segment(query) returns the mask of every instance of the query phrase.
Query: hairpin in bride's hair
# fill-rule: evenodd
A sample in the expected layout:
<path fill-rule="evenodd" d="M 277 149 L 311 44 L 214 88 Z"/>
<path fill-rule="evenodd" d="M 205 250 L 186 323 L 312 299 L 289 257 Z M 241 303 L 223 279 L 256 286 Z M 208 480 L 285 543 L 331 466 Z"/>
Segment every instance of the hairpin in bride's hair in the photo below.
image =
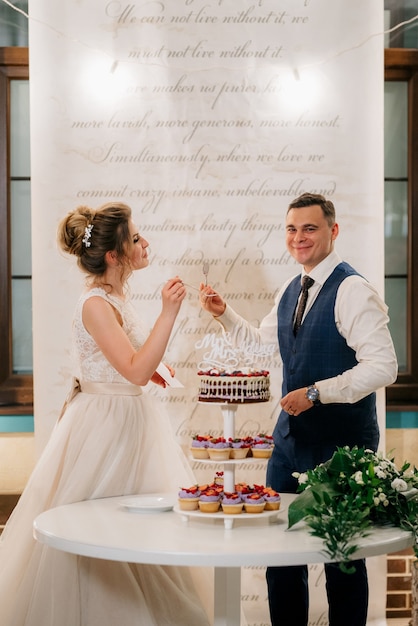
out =
<path fill-rule="evenodd" d="M 90 240 L 91 236 L 91 232 L 94 226 L 93 224 L 88 224 L 85 228 L 85 233 L 83 238 L 82 241 L 87 249 L 89 247 L 91 246 L 91 242 Z"/>

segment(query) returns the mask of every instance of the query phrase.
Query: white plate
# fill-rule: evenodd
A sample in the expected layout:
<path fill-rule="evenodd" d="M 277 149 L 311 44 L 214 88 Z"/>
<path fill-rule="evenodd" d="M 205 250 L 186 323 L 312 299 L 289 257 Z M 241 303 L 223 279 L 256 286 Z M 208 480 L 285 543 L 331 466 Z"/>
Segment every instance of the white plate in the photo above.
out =
<path fill-rule="evenodd" d="M 176 499 L 170 494 L 151 494 L 149 495 L 143 495 L 122 503 L 122 506 L 130 511 L 142 513 L 145 512 L 163 512 L 172 510 Z"/>

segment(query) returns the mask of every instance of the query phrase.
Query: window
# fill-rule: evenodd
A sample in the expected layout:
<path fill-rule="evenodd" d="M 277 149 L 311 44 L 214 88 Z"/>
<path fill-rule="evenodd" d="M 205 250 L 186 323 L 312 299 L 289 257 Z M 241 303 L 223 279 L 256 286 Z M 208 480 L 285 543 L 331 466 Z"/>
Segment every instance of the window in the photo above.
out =
<path fill-rule="evenodd" d="M 33 393 L 32 360 L 31 356 L 32 344 L 30 242 L 30 183 L 28 81 L 28 51 L 26 47 L 0 48 L 0 356 L 0 413 L 19 414 L 32 411 Z"/>
<path fill-rule="evenodd" d="M 399 361 L 399 374 L 396 383 L 387 389 L 387 404 L 391 409 L 416 410 L 418 401 L 418 198 L 418 50 L 398 49 L 385 49 L 385 278 L 386 298 L 391 319 L 390 326 Z"/>

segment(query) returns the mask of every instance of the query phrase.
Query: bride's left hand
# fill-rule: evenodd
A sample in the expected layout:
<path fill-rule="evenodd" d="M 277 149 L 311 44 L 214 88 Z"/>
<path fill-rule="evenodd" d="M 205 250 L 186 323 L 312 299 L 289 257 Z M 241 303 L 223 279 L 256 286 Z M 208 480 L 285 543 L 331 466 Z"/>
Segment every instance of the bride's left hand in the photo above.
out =
<path fill-rule="evenodd" d="M 156 372 L 155 371 L 152 377 L 151 376 L 151 381 L 155 384 L 156 384 L 165 388 L 167 387 L 167 383 L 161 375 Z M 171 375 L 173 378 L 175 375 L 175 370 L 171 366 L 166 363 L 165 364 Z"/>

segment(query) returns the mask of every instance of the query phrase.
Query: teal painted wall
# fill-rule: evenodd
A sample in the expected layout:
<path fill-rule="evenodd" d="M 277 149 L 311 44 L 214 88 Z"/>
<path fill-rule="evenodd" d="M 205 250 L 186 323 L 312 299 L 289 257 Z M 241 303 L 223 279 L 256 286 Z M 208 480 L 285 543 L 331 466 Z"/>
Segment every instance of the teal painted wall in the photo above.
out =
<path fill-rule="evenodd" d="M 0 433 L 18 433 L 16 432 L 29 433 L 34 432 L 34 420 L 33 415 L 15 415 L 13 416 L 0 416 Z"/>
<path fill-rule="evenodd" d="M 0 416 L 0 433 L 27 432 L 34 432 L 34 420 L 33 415 L 16 415 L 14 416 Z M 387 412 L 386 417 L 386 429 L 407 429 L 418 428 L 418 412 Z"/>

